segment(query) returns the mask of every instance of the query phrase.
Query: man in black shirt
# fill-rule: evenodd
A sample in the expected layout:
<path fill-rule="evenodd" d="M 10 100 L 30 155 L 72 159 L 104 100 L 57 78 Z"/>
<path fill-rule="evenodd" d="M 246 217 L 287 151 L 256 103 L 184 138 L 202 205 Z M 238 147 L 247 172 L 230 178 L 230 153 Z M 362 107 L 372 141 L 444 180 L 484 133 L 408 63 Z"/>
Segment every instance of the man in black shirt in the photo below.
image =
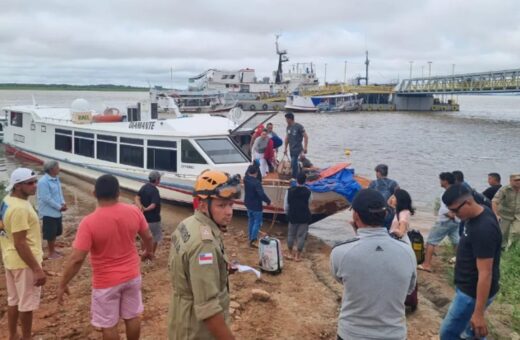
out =
<path fill-rule="evenodd" d="M 490 209 L 475 202 L 473 196 L 468 188 L 460 183 L 448 188 L 441 198 L 451 212 L 455 213 L 457 217 L 465 221 L 464 229 L 460 239 L 456 257 L 455 272 L 455 278 L 456 294 L 442 323 L 440 331 L 440 340 L 479 337 L 484 337 L 489 333 L 484 316 L 486 308 L 494 299 L 499 288 L 499 270 L 502 235 L 496 217 Z"/>
<path fill-rule="evenodd" d="M 140 189 L 134 199 L 135 203 L 142 211 L 148 224 L 153 237 L 153 256 L 155 254 L 158 244 L 162 239 L 163 237 L 161 225 L 161 218 L 160 214 L 161 206 L 161 200 L 158 188 L 156 187 L 160 184 L 161 174 L 155 170 L 150 172 L 149 177 L 149 183 L 144 184 Z"/>
<path fill-rule="evenodd" d="M 488 184 L 490 185 L 482 194 L 487 197 L 491 202 L 497 191 L 502 187 L 501 182 L 501 178 L 499 174 L 497 173 L 489 173 L 488 176 Z"/>

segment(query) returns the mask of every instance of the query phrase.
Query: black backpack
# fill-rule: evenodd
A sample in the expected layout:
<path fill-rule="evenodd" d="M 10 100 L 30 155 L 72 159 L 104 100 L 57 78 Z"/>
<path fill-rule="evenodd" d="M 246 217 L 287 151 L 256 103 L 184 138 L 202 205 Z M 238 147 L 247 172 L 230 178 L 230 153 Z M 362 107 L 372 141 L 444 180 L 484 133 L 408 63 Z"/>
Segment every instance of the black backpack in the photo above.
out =
<path fill-rule="evenodd" d="M 417 264 L 421 264 L 424 262 L 425 258 L 425 248 L 424 239 L 422 235 L 419 230 L 413 229 L 407 233 L 410 240 L 411 246 L 416 256 L 417 262 Z"/>
<path fill-rule="evenodd" d="M 480 193 L 475 190 L 473 190 L 472 193 L 472 195 L 474 199 L 476 202 L 477 203 L 481 205 L 486 206 L 491 209 L 492 209 L 492 204 L 490 200 L 484 195 Z"/>

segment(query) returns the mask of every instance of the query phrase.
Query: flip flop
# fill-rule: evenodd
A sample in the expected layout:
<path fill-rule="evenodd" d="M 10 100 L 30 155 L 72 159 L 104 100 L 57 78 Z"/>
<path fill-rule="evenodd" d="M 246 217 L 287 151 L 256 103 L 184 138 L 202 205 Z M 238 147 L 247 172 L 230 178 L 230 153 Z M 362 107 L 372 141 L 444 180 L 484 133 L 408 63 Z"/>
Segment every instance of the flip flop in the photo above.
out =
<path fill-rule="evenodd" d="M 431 269 L 427 269 L 422 266 L 422 264 L 421 264 L 417 266 L 417 269 L 423 271 L 430 273 L 432 273 L 432 270 Z"/>

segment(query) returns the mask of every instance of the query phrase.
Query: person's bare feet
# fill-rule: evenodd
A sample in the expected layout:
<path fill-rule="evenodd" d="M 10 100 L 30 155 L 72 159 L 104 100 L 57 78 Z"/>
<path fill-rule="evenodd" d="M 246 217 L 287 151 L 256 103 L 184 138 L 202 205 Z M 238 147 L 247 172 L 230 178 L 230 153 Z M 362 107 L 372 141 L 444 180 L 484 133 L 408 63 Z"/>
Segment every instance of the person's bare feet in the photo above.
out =
<path fill-rule="evenodd" d="M 295 257 L 295 261 L 297 262 L 301 262 L 302 261 L 301 254 L 302 253 L 298 252 Z"/>

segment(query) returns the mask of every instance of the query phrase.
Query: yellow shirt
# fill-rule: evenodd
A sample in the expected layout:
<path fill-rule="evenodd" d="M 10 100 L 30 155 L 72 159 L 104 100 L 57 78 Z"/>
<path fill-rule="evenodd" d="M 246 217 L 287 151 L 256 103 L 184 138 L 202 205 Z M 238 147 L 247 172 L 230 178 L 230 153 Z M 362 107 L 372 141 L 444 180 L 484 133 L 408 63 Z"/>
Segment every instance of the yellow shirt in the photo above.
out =
<path fill-rule="evenodd" d="M 21 199 L 9 195 L 4 198 L 3 204 L 5 204 L 2 219 L 4 225 L 5 235 L 0 235 L 0 242 L 4 267 L 10 270 L 17 269 L 28 268 L 27 264 L 21 259 L 15 248 L 12 234 L 21 231 L 27 231 L 27 243 L 37 262 L 41 264 L 43 255 L 42 248 L 42 238 L 38 216 L 33 207 L 29 201 Z"/>

